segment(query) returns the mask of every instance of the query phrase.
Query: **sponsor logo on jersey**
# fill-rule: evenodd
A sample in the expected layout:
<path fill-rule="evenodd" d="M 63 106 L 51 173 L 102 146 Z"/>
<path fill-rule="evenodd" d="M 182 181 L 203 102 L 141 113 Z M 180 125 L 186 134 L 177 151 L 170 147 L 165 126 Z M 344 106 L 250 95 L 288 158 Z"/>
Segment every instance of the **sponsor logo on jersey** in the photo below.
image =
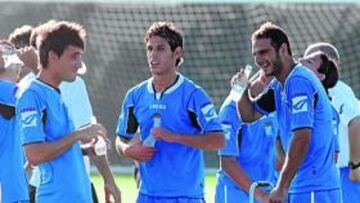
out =
<path fill-rule="evenodd" d="M 297 96 L 293 98 L 292 99 L 292 113 L 297 113 L 304 112 L 308 111 L 308 102 L 307 104 L 308 97 L 305 95 L 300 95 L 302 96 Z"/>
<path fill-rule="evenodd" d="M 148 107 L 151 109 L 157 109 L 166 110 L 167 106 L 164 104 L 152 104 Z"/>
<path fill-rule="evenodd" d="M 35 108 L 26 108 L 21 111 L 21 117 L 22 127 L 24 128 L 31 127 L 35 127 L 37 122 L 37 110 L 36 112 Z"/>
<path fill-rule="evenodd" d="M 209 121 L 217 117 L 217 114 L 215 108 L 213 104 L 207 104 L 207 105 L 201 108 L 201 110 L 207 122 L 208 121 Z"/>
<path fill-rule="evenodd" d="M 228 124 L 223 124 L 223 123 L 221 124 L 224 131 L 225 138 L 226 140 L 230 140 L 231 136 L 231 132 L 232 126 Z"/>

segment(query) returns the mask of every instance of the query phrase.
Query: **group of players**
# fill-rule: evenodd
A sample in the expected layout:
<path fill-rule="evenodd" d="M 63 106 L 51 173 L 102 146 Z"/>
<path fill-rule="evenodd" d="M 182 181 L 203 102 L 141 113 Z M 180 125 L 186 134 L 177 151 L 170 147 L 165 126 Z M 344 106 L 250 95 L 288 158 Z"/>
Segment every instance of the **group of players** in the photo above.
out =
<path fill-rule="evenodd" d="M 203 150 L 219 150 L 220 163 L 215 198 L 216 203 L 249 202 L 249 187 L 255 181 L 270 181 L 276 186 L 269 189 L 257 188 L 254 193 L 257 202 L 353 202 L 360 199 L 360 113 L 358 101 L 350 87 L 340 80 L 339 55 L 335 47 L 327 43 L 316 43 L 309 46 L 301 59 L 294 61 L 287 33 L 280 27 L 270 22 L 262 24 L 252 35 L 252 55 L 259 71 L 250 78 L 242 68 L 231 80 L 232 89 L 221 107 L 219 117 L 214 105 L 204 89 L 179 72 L 179 68 L 183 61 L 183 36 L 176 26 L 169 22 L 156 22 L 146 31 L 144 39 L 150 78 L 131 88 L 126 94 L 121 107 L 117 127 L 116 149 L 120 155 L 133 159 L 138 165 L 140 182 L 137 203 L 193 203 L 204 202 L 204 165 Z M 111 173 L 106 155 L 98 155 L 93 151 L 99 136 L 107 140 L 107 131 L 102 125 L 91 121 L 93 115 L 84 82 L 77 73 L 83 66 L 82 55 L 85 50 L 85 29 L 80 25 L 73 22 L 52 20 L 35 28 L 27 27 L 10 35 L 9 40 L 0 42 L 0 126 L 0 160 L 8 166 L 0 170 L 1 197 L 3 202 L 96 202 L 97 198 L 89 179 L 83 155 L 88 155 L 94 162 L 104 179 L 106 202 L 121 202 L 121 195 Z M 24 168 L 32 172 L 30 197 Z"/>

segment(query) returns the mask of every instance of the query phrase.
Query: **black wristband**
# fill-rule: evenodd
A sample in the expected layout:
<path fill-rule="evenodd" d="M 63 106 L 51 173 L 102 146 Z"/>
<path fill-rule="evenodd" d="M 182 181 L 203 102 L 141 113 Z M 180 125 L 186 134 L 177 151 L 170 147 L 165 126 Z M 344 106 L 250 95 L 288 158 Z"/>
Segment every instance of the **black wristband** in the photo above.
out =
<path fill-rule="evenodd" d="M 348 165 L 351 170 L 352 170 L 356 169 L 360 167 L 360 163 L 359 161 L 356 165 L 354 162 L 350 161 Z"/>

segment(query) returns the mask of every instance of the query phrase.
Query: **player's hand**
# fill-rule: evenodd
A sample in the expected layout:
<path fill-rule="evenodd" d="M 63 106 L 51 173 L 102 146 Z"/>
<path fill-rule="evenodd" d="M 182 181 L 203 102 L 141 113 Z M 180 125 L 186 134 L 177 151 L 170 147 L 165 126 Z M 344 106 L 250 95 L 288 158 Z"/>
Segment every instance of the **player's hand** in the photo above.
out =
<path fill-rule="evenodd" d="M 263 203 L 267 203 L 269 200 L 269 194 L 261 190 L 260 189 L 256 196 L 256 198 L 259 202 Z"/>
<path fill-rule="evenodd" d="M 121 203 L 121 193 L 119 189 L 116 185 L 116 184 L 113 180 L 111 181 L 106 181 L 104 182 L 105 200 L 106 203 Z"/>
<path fill-rule="evenodd" d="M 275 187 L 271 192 L 269 196 L 269 198 L 268 202 L 271 203 L 280 203 L 284 202 L 284 201 L 287 196 L 287 189 L 279 188 L 281 187 Z"/>
<path fill-rule="evenodd" d="M 35 48 L 31 47 L 27 47 L 20 49 L 16 50 L 16 53 L 21 61 L 24 63 L 24 67 L 28 67 L 32 69 L 30 70 L 36 70 L 38 66 L 38 53 Z"/>
<path fill-rule="evenodd" d="M 97 140 L 97 137 L 100 136 L 107 140 L 107 132 L 105 128 L 100 124 L 89 124 L 82 126 L 78 131 L 79 137 L 78 137 L 81 142 L 83 143 L 94 142 L 94 144 Z"/>
<path fill-rule="evenodd" d="M 251 97 L 255 98 L 261 94 L 267 86 L 272 79 L 274 77 L 270 76 L 266 76 L 264 72 L 261 70 L 259 70 L 251 79 L 249 83 L 250 83 L 249 88 L 251 95 Z"/>
<path fill-rule="evenodd" d="M 154 127 L 151 131 L 152 136 L 153 135 L 155 139 L 159 140 L 163 140 L 169 142 L 177 142 L 178 140 L 178 135 L 175 134 L 163 128 L 159 127 L 155 128 Z"/>
<path fill-rule="evenodd" d="M 127 157 L 129 157 L 137 161 L 146 161 L 152 158 L 156 151 L 156 148 L 152 147 L 144 146 L 141 142 L 140 140 L 136 140 L 134 143 L 130 144 L 129 145 L 124 151 L 124 155 Z"/>

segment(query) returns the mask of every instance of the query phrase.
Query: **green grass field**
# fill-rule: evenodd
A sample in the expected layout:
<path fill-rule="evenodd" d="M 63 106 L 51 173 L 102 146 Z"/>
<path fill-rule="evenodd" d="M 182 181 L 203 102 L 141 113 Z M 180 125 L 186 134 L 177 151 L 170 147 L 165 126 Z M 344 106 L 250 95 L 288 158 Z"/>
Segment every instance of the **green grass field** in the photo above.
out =
<path fill-rule="evenodd" d="M 122 203 L 134 203 L 136 199 L 137 195 L 137 190 L 133 176 L 129 175 L 116 175 L 116 181 L 117 185 L 120 189 L 122 194 Z M 214 193 L 216 181 L 216 179 L 215 175 L 207 175 L 206 178 L 205 183 L 205 187 L 206 199 L 207 203 L 214 203 Z M 101 177 L 102 176 L 96 175 L 98 174 L 93 174 L 91 177 L 96 189 L 100 203 L 104 203 L 103 181 Z"/>

